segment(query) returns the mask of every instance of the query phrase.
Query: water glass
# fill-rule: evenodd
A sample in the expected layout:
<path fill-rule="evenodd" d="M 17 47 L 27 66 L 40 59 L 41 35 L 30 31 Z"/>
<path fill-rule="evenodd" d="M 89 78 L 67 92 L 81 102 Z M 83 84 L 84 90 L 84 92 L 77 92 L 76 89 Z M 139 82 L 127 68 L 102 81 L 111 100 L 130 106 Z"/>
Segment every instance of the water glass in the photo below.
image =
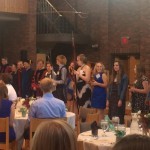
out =
<path fill-rule="evenodd" d="M 114 126 L 114 127 L 116 130 L 120 121 L 119 117 L 115 116 L 113 117 L 112 118 L 112 122 Z"/>
<path fill-rule="evenodd" d="M 101 136 L 105 136 L 106 138 L 106 136 L 105 132 L 109 129 L 109 125 L 108 121 L 104 120 L 101 120 L 101 127 L 103 130 L 104 134 Z"/>

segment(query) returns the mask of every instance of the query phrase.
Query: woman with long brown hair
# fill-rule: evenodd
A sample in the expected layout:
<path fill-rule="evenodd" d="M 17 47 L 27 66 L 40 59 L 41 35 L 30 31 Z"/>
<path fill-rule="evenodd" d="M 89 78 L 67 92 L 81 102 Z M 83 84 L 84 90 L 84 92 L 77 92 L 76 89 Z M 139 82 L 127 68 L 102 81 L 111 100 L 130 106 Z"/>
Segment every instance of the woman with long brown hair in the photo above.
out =
<path fill-rule="evenodd" d="M 109 85 L 108 94 L 107 106 L 109 106 L 109 115 L 110 119 L 115 116 L 119 117 L 120 121 L 120 124 L 123 124 L 124 122 L 125 106 L 125 98 L 128 85 L 128 78 L 124 71 L 123 67 L 119 61 L 115 61 L 114 64 L 111 76 L 110 77 L 110 81 Z"/>
<path fill-rule="evenodd" d="M 146 97 L 149 89 L 149 81 L 148 77 L 145 76 L 145 70 L 144 66 L 143 66 L 140 64 L 139 64 L 135 66 L 134 71 L 136 75 L 136 79 L 133 85 L 129 90 L 131 92 L 132 96 L 131 95 L 132 103 L 132 112 L 136 112 L 140 110 L 144 113 L 144 112 L 148 111 L 148 107 L 145 104 Z"/>

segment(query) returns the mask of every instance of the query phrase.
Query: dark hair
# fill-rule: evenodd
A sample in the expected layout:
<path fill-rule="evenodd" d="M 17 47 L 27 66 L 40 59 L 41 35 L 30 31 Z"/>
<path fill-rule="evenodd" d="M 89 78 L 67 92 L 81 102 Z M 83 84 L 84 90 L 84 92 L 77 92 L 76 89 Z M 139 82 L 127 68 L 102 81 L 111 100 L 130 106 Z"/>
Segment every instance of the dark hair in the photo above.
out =
<path fill-rule="evenodd" d="M 52 66 L 52 63 L 48 61 L 46 64 L 47 67 L 48 64 Z"/>
<path fill-rule="evenodd" d="M 1 73 L 0 76 L 0 80 L 1 80 L 6 84 L 11 84 L 12 82 L 12 75 L 8 73 Z"/>
<path fill-rule="evenodd" d="M 137 80 L 141 79 L 144 74 L 145 76 L 145 71 L 146 73 L 145 68 L 142 64 L 137 64 L 136 67 L 136 76 Z"/>
<path fill-rule="evenodd" d="M 0 58 L 2 59 L 9 60 L 7 59 L 9 58 L 5 57 Z"/>
<path fill-rule="evenodd" d="M 0 83 L 0 103 L 1 105 L 1 100 L 4 99 L 8 99 L 8 90 L 4 82 L 1 80 Z"/>
<path fill-rule="evenodd" d="M 115 144 L 112 150 L 149 150 L 150 148 L 150 137 L 142 135 L 134 134 L 126 136 L 125 137 Z"/>
<path fill-rule="evenodd" d="M 80 62 L 81 61 L 85 64 L 87 64 L 87 57 L 83 54 L 78 54 L 80 55 L 76 56 L 80 58 Z"/>
<path fill-rule="evenodd" d="M 124 70 L 123 66 L 121 62 L 117 60 L 118 61 L 114 61 L 114 63 L 118 63 L 119 65 L 119 72 L 117 73 L 114 69 L 114 68 L 113 66 L 112 72 L 110 78 L 110 83 L 113 83 L 115 78 L 117 77 L 117 83 L 120 83 L 121 79 L 124 74 Z"/>

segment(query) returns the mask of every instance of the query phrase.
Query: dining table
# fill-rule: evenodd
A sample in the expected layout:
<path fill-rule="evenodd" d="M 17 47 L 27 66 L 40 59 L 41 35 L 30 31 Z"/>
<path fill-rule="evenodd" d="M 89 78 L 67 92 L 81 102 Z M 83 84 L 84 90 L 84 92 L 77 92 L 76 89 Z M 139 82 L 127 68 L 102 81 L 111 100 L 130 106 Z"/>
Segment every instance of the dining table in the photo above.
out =
<path fill-rule="evenodd" d="M 23 136 L 26 124 L 27 124 L 28 120 L 28 114 L 27 112 L 25 116 L 22 116 L 22 113 L 20 112 L 20 108 L 22 108 L 22 103 L 21 101 L 17 103 L 15 111 L 15 115 L 14 122 L 13 124 L 16 135 L 16 140 L 18 144 L 18 150 L 21 150 L 21 148 L 23 144 L 23 140 L 24 140 Z M 68 123 L 74 130 L 75 128 L 75 113 L 66 111 L 67 124 Z"/>
<path fill-rule="evenodd" d="M 113 146 L 116 142 L 116 138 L 115 133 L 116 132 L 112 131 L 105 132 L 105 136 L 104 137 L 104 133 L 102 129 L 98 129 L 98 136 L 92 136 L 92 135 L 91 131 L 87 131 L 79 134 L 77 140 L 77 142 L 81 142 L 83 143 L 82 148 L 83 146 L 83 150 L 111 150 Z M 130 128 L 126 128 L 126 135 L 130 134 Z"/>

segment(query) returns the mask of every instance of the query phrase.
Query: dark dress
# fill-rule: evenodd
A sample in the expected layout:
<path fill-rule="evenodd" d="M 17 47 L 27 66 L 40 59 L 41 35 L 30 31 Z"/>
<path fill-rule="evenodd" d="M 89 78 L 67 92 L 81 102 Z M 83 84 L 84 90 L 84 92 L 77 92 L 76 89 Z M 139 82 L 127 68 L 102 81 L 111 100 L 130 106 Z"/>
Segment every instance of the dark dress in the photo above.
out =
<path fill-rule="evenodd" d="M 90 85 L 80 78 L 77 80 L 76 86 L 77 92 L 77 101 L 78 109 L 80 106 L 87 107 L 91 107 L 91 101 L 90 103 L 91 99 L 91 89 Z M 83 74 L 85 77 L 85 73 L 83 70 Z"/>
<path fill-rule="evenodd" d="M 30 97 L 32 96 L 32 92 L 31 85 L 34 72 L 30 67 L 28 70 L 24 69 L 22 73 L 22 96 L 23 98 Z"/>
<path fill-rule="evenodd" d="M 91 102 L 91 106 L 94 108 L 101 109 L 105 109 L 106 107 L 106 88 L 98 86 L 94 86 L 92 94 Z M 104 83 L 102 78 L 102 74 L 104 73 L 98 73 L 98 74 L 94 76 L 94 80 L 99 83 Z"/>
<path fill-rule="evenodd" d="M 65 83 L 63 84 L 57 84 L 56 89 L 53 93 L 54 97 L 55 97 L 63 101 L 65 102 L 63 103 L 67 103 L 66 92 L 66 84 Z M 66 66 L 63 66 L 57 71 L 56 80 L 57 81 L 63 80 L 62 79 L 63 70 L 61 69 L 66 69 Z"/>
<path fill-rule="evenodd" d="M 147 112 L 148 110 L 148 106 L 145 105 L 145 102 L 147 94 L 138 93 L 136 92 L 132 92 L 132 112 L 136 112 L 140 110 L 142 111 L 140 112 Z M 134 84 L 135 88 L 141 89 L 145 89 L 144 88 L 142 84 L 143 81 L 148 81 L 148 78 L 145 76 L 144 76 Z"/>
<path fill-rule="evenodd" d="M 10 117 L 11 109 L 12 101 L 6 100 L 2 100 L 0 104 L 0 118 L 3 118 Z M 12 141 L 16 139 L 15 132 L 14 133 L 14 128 L 13 127 L 9 127 L 9 141 Z M 5 133 L 0 133 L 0 142 L 5 142 Z"/>
<path fill-rule="evenodd" d="M 125 103 L 126 93 L 128 85 L 128 78 L 126 74 L 124 74 L 121 79 L 121 82 L 119 83 L 114 82 L 109 85 L 108 95 L 109 105 L 109 113 L 108 113 L 111 120 L 113 116 L 118 116 L 120 120 L 120 124 L 124 124 L 125 107 Z M 121 100 L 122 102 L 122 106 L 120 107 L 118 107 L 118 101 Z"/>

